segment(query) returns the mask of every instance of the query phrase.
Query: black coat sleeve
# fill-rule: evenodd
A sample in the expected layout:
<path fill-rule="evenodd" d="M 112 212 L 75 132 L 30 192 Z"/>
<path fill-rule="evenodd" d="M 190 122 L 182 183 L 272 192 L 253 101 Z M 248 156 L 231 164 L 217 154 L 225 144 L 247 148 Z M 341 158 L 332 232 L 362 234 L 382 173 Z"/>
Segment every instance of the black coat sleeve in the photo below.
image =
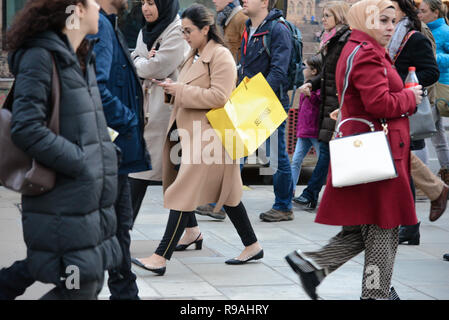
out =
<path fill-rule="evenodd" d="M 84 153 L 79 146 L 56 134 L 46 127 L 51 100 L 52 63 L 50 53 L 46 50 L 42 48 L 32 48 L 27 50 L 16 63 L 20 64 L 14 68 L 17 72 L 16 77 L 16 85 L 14 93 L 14 99 L 11 128 L 11 138 L 15 145 L 37 161 L 45 166 L 68 176 L 75 177 L 79 175 L 84 165 Z"/>
<path fill-rule="evenodd" d="M 398 63 L 400 59 L 401 69 L 405 70 L 400 73 L 404 81 L 408 73 L 408 66 L 416 66 L 416 74 L 420 84 L 424 87 L 430 86 L 439 80 L 439 71 L 430 40 L 425 37 L 422 33 L 417 32 L 411 36 L 399 57 L 398 58 Z"/>
<path fill-rule="evenodd" d="M 307 82 L 311 83 L 312 87 L 312 91 L 317 91 L 315 90 L 321 89 L 321 79 L 323 76 L 323 74 L 321 73 L 313 77 L 309 80 Z"/>

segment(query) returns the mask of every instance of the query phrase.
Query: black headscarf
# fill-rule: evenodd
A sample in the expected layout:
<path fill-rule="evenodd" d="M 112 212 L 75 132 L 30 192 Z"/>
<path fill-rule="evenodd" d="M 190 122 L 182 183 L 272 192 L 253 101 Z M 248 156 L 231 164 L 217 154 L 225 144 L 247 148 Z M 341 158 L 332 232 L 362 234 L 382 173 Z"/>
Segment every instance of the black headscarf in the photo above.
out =
<path fill-rule="evenodd" d="M 173 22 L 177 15 L 179 10 L 179 0 L 155 0 L 155 3 L 158 9 L 159 18 L 153 23 L 146 22 L 142 30 L 144 44 L 145 43 L 149 51 L 152 48 L 154 43 L 157 39 L 168 26 Z"/>

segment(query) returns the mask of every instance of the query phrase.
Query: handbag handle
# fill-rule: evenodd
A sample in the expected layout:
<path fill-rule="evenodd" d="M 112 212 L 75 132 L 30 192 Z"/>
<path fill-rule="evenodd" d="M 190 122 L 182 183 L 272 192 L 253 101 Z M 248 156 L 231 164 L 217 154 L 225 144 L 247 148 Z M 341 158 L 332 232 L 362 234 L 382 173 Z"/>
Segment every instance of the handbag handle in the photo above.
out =
<path fill-rule="evenodd" d="M 342 137 L 343 135 L 341 131 L 340 132 L 340 127 L 345 123 L 349 121 L 357 121 L 362 122 L 366 124 L 370 127 L 370 131 L 373 132 L 375 131 L 375 128 L 373 123 L 365 119 L 359 118 L 346 118 L 345 120 L 341 121 L 338 125 L 336 129 L 338 138 L 339 137 Z"/>

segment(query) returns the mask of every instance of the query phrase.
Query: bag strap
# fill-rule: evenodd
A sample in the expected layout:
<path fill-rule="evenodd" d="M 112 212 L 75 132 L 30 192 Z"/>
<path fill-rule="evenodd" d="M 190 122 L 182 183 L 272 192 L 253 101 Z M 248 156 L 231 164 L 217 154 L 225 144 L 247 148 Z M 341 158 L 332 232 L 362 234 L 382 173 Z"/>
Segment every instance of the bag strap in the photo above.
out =
<path fill-rule="evenodd" d="M 55 60 L 53 54 L 51 54 L 52 62 L 53 66 L 52 79 L 52 87 L 51 91 L 52 101 L 52 112 L 48 128 L 54 132 L 55 134 L 59 134 L 60 114 L 60 103 L 61 89 L 59 77 L 57 68 Z"/>
<path fill-rule="evenodd" d="M 341 112 L 344 102 L 344 97 L 349 84 L 349 79 L 350 73 L 352 69 L 355 56 L 361 47 L 367 44 L 364 42 L 358 45 L 347 58 L 347 62 L 344 80 L 343 90 L 340 101 L 339 107 L 340 111 L 338 115 L 337 124 L 336 136 L 343 136 L 339 130 L 339 129 L 342 124 L 348 120 L 352 120 L 361 121 L 366 119 L 354 118 L 350 118 L 346 119 L 341 123 L 341 116 L 342 112 Z M 385 134 L 389 133 L 388 132 L 387 124 L 385 119 L 380 119 L 380 121 L 384 130 Z M 371 122 L 370 129 L 372 124 Z"/>
<path fill-rule="evenodd" d="M 416 33 L 418 31 L 414 30 L 409 31 L 411 32 L 406 33 L 408 34 L 403 38 L 401 45 L 398 50 L 393 59 L 393 62 L 394 64 L 401 53 L 406 44 L 412 35 Z"/>
<path fill-rule="evenodd" d="M 59 77 L 55 60 L 53 54 L 51 54 L 52 63 L 51 98 L 51 114 L 50 121 L 48 125 L 48 128 L 55 133 L 59 135 L 59 130 L 60 100 L 61 90 Z M 4 103 L 2 107 L 3 108 L 12 112 L 12 109 L 14 101 L 14 94 L 16 86 L 16 80 L 14 80 L 13 84 Z"/>

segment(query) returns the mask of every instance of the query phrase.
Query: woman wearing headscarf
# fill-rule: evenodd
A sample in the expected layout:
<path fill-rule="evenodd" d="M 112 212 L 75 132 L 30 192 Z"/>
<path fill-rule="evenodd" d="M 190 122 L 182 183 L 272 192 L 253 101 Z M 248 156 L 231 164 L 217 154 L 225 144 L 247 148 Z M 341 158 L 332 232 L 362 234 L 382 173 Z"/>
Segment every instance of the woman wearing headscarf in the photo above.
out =
<path fill-rule="evenodd" d="M 142 0 L 142 10 L 146 23 L 139 34 L 135 51 L 131 55 L 134 60 L 139 77 L 144 79 L 143 87 L 144 91 L 144 106 L 146 122 L 144 133 L 146 144 L 152 160 L 152 170 L 129 175 L 134 215 L 134 222 L 139 211 L 148 186 L 152 184 L 160 184 L 162 180 L 162 150 L 165 137 L 165 132 L 168 125 L 172 107 L 164 102 L 164 90 L 153 83 L 151 79 L 164 79 L 168 77 L 177 80 L 180 66 L 188 52 L 188 46 L 183 37 L 181 30 L 181 20 L 178 14 L 179 8 L 179 0 Z"/>
<path fill-rule="evenodd" d="M 342 231 L 332 238 L 328 244 L 317 251 L 309 252 L 294 251 L 285 258 L 299 277 L 307 294 L 313 299 L 317 299 L 316 288 L 326 276 L 363 251 L 365 252 L 365 259 L 361 299 L 390 299 L 390 285 L 398 243 L 399 225 L 417 224 L 412 192 L 410 186 L 410 139 L 408 118 L 402 115 L 412 114 L 421 100 L 421 86 L 405 90 L 403 82 L 393 66 L 386 48 L 394 32 L 395 10 L 392 2 L 385 0 L 364 0 L 352 5 L 347 17 L 348 22 L 353 31 L 341 54 L 336 71 L 337 92 L 341 98 L 348 57 L 361 44 L 360 50 L 356 53 L 352 66 L 341 112 L 342 120 L 352 117 L 362 118 L 372 122 L 377 130 L 382 130 L 381 119 L 386 119 L 388 127 L 388 139 L 398 176 L 392 179 L 335 189 L 332 185 L 332 171 L 329 170 L 326 188 L 316 218 L 317 223 L 343 226 Z M 367 132 L 366 124 L 356 121 L 349 121 L 341 129 L 344 136 Z"/>

